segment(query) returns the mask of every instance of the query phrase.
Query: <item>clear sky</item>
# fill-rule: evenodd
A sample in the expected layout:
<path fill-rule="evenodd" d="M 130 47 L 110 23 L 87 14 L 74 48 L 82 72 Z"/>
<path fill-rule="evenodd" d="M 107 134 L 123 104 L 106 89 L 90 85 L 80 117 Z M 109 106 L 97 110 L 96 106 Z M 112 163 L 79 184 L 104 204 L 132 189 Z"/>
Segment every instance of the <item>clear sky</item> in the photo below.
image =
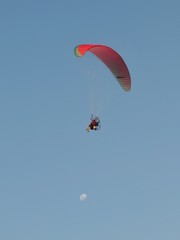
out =
<path fill-rule="evenodd" d="M 0 7 L 0 240 L 48 240 L 52 239 L 69 240 L 101 240 L 120 240 L 180 240 L 180 78 L 180 0 L 132 0 L 92 1 L 80 0 L 73 1 L 55 0 L 0 0 Z M 92 56 L 88 55 L 80 59 L 75 57 L 73 50 L 75 46 L 82 43 L 95 43 L 107 45 L 116 50 L 125 60 L 131 73 L 132 87 L 130 92 L 124 92 L 112 75 L 107 71 L 105 66 L 95 67 L 104 81 L 108 80 L 108 99 L 100 116 L 102 126 L 101 131 L 86 133 L 85 129 L 88 124 L 91 113 L 88 102 L 87 83 L 91 86 L 91 76 L 86 76 L 86 60 Z M 85 193 L 89 196 L 85 202 L 78 200 L 81 193 Z"/>

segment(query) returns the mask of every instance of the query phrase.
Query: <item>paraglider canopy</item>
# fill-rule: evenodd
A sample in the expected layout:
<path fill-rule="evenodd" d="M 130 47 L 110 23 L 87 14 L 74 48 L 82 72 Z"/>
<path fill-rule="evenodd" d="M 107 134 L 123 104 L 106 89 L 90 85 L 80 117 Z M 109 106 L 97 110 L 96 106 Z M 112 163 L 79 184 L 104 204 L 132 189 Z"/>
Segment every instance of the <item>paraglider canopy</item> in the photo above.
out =
<path fill-rule="evenodd" d="M 82 56 L 88 51 L 92 53 L 102 61 L 109 69 L 115 77 L 125 91 L 129 91 L 131 88 L 131 79 L 130 74 L 125 62 L 119 54 L 111 48 L 107 46 L 94 44 L 83 44 L 76 47 L 75 46 L 74 52 L 77 57 L 81 57 Z"/>

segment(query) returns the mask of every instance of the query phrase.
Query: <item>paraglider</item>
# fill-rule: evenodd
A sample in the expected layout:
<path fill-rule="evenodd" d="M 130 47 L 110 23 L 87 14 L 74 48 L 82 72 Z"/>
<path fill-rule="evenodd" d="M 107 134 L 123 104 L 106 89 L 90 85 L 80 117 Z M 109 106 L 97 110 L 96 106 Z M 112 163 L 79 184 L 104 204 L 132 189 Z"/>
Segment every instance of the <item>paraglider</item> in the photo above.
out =
<path fill-rule="evenodd" d="M 74 52 L 77 57 L 81 57 L 85 55 L 86 52 L 90 52 L 93 54 L 103 62 L 112 73 L 124 91 L 130 91 L 131 87 L 131 79 L 129 71 L 127 66 L 123 59 L 116 51 L 111 48 L 107 46 L 96 44 L 83 44 L 75 47 Z M 99 120 L 97 122 L 96 119 L 91 119 L 91 123 L 89 125 L 86 130 L 89 132 L 91 130 L 98 130 L 100 125 L 99 117 L 95 117 Z"/>
<path fill-rule="evenodd" d="M 92 114 L 91 116 L 91 121 L 87 128 L 86 129 L 87 133 L 88 132 L 91 130 L 95 130 L 93 131 L 99 130 L 101 126 L 100 124 L 100 120 L 96 115 L 95 118 Z"/>
<path fill-rule="evenodd" d="M 131 88 L 131 79 L 129 71 L 124 61 L 120 55 L 111 48 L 107 46 L 94 44 L 81 44 L 83 45 L 78 45 L 74 50 L 75 54 L 77 57 L 81 57 L 88 51 L 92 53 L 102 61 L 109 69 L 115 77 L 119 83 L 125 91 L 129 91 Z"/>

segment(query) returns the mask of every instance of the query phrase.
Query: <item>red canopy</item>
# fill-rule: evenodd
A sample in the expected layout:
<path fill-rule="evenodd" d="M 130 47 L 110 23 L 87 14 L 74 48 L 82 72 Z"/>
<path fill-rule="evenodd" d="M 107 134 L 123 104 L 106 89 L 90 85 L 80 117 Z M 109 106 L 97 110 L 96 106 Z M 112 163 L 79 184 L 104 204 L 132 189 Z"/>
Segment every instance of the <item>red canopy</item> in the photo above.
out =
<path fill-rule="evenodd" d="M 74 50 L 76 56 L 79 57 L 83 56 L 87 51 L 89 51 L 99 58 L 109 69 L 116 78 L 122 87 L 125 91 L 129 91 L 131 87 L 131 79 L 129 71 L 124 61 L 120 55 L 115 51 L 111 48 L 107 46 L 102 45 L 90 44 L 81 44 L 83 45 L 78 45 Z"/>

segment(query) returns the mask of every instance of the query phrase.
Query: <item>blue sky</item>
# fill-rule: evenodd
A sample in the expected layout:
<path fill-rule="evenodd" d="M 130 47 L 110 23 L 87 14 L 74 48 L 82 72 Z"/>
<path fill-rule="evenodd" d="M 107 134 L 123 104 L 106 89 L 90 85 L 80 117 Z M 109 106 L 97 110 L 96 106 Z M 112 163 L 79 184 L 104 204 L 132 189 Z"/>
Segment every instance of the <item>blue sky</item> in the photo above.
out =
<path fill-rule="evenodd" d="M 180 56 L 180 4 L 179 0 L 125 1 L 70 1 L 24 1 L 0 0 L 0 110 L 1 114 L 0 123 L 0 239 L 7 240 L 38 240 L 61 239 L 66 240 L 87 239 L 160 240 L 180 240 L 180 162 L 180 114 L 179 110 L 180 96 L 180 74 L 179 70 Z M 85 129 L 88 123 L 91 112 L 89 107 L 87 86 L 91 80 L 89 75 L 85 77 L 88 55 L 81 59 L 75 57 L 73 51 L 75 46 L 82 43 L 97 43 L 110 46 L 122 56 L 128 65 L 132 79 L 132 90 L 128 93 L 123 91 L 104 66 L 99 66 L 95 59 L 90 64 L 108 83 L 108 99 L 100 115 L 102 127 L 99 132 L 86 133 Z M 81 202 L 78 196 L 84 192 L 88 194 L 88 201 Z M 101 90 L 96 92 L 97 98 L 101 96 Z"/>

